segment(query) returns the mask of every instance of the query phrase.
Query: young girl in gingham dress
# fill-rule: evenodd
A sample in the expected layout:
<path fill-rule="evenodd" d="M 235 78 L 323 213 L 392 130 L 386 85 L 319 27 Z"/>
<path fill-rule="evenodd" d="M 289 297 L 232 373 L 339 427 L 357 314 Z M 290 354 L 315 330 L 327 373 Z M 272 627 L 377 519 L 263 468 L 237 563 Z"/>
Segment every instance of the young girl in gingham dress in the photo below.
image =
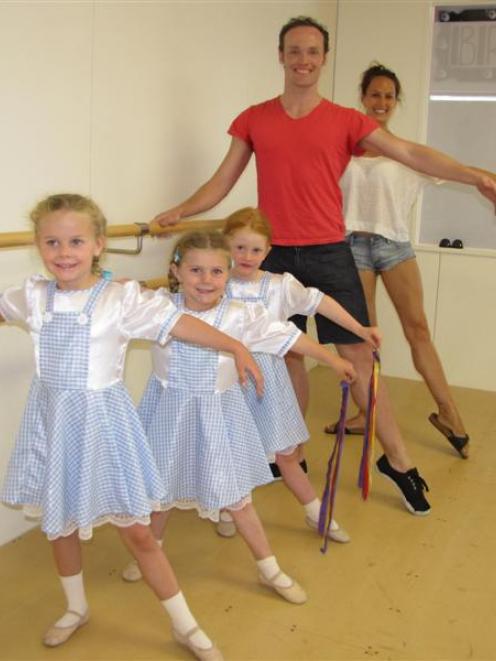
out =
<path fill-rule="evenodd" d="M 221 509 L 229 510 L 241 535 L 255 557 L 260 581 L 292 603 L 302 603 L 307 599 L 304 590 L 280 569 L 251 500 L 251 490 L 272 480 L 265 449 L 241 388 L 234 377 L 231 357 L 173 340 L 160 347 L 156 345 L 152 348 L 153 372 L 138 410 L 142 420 L 166 490 L 162 515 L 153 514 L 152 527 L 157 539 L 161 541 L 169 510 L 173 508 L 195 508 L 201 516 L 217 520 Z M 351 364 L 332 354 L 303 334 L 291 323 L 271 320 L 262 305 L 248 305 L 224 297 L 230 263 L 229 247 L 222 234 L 193 232 L 182 237 L 176 245 L 171 266 L 171 282 L 181 284 L 182 293 L 173 295 L 172 299 L 179 310 L 185 310 L 243 342 L 251 349 L 283 356 L 289 349 L 312 356 L 336 369 L 342 378 L 351 379 L 355 376 Z M 137 580 L 141 574 L 132 563 L 123 572 L 125 580 Z M 279 438 L 281 450 L 287 449 L 288 443 Z"/>
<path fill-rule="evenodd" d="M 263 271 L 259 268 L 270 250 L 271 229 L 268 221 L 260 210 L 252 208 L 244 208 L 232 214 L 226 219 L 223 231 L 229 242 L 233 266 L 226 291 L 228 297 L 242 301 L 262 304 L 274 320 L 285 321 L 296 314 L 311 316 L 320 313 L 369 342 L 374 348 L 380 343 L 380 336 L 376 328 L 365 328 L 335 301 L 315 288 L 306 288 L 288 272 L 281 275 Z M 255 357 L 264 375 L 266 396 L 260 399 L 249 385 L 245 390 L 246 400 L 254 417 L 268 455 L 274 456 L 284 482 L 304 508 L 306 524 L 316 530 L 318 525 L 320 501 L 302 465 L 297 447 L 309 437 L 284 360 L 277 356 L 258 352 Z M 328 535 L 332 540 L 343 543 L 350 540 L 348 533 L 333 520 Z M 221 535 L 229 536 L 236 531 L 225 513 L 217 529 Z M 280 447 L 284 442 L 293 444 L 289 451 L 281 451 Z"/>
<path fill-rule="evenodd" d="M 0 298 L 0 319 L 24 323 L 30 332 L 35 346 L 36 371 L 1 495 L 5 504 L 23 506 L 27 514 L 40 516 L 42 528 L 52 545 L 56 565 L 67 600 L 67 612 L 47 631 L 43 642 L 50 647 L 62 644 L 88 620 L 88 607 L 84 591 L 79 538 L 88 539 L 94 526 L 109 522 L 117 526 L 124 542 L 136 558 L 147 581 L 171 617 L 174 636 L 200 659 L 222 659 L 221 655 L 197 624 L 188 608 L 168 560 L 157 545 L 149 528 L 150 514 L 164 500 L 164 487 L 135 408 L 122 380 L 127 344 L 133 337 L 163 342 L 172 336 L 235 352 L 240 370 L 258 371 L 243 345 L 194 318 L 179 312 L 167 296 L 149 291 L 142 293 L 137 282 L 121 284 L 104 280 L 95 272 L 94 264 L 104 248 L 105 218 L 92 200 L 77 195 L 62 194 L 49 197 L 38 204 L 30 215 L 35 225 L 35 240 L 46 268 L 55 278 L 50 281 L 41 276 L 29 277 L 23 286 L 6 290 Z"/>

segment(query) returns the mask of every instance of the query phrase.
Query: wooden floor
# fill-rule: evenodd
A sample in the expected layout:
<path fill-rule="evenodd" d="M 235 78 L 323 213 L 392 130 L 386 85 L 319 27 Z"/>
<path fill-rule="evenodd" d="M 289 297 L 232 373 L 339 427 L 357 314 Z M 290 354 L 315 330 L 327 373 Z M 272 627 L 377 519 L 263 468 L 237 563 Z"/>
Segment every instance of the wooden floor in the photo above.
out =
<path fill-rule="evenodd" d="M 191 513 L 175 513 L 167 532 L 166 549 L 195 615 L 229 660 L 419 660 L 496 659 L 496 393 L 457 389 L 455 393 L 473 439 L 471 460 L 462 462 L 426 420 L 433 407 L 423 384 L 397 379 L 387 379 L 411 453 L 429 485 L 432 511 L 428 518 L 409 515 L 390 483 L 375 475 L 369 502 L 362 502 L 355 484 L 361 443 L 357 436 L 346 441 L 336 515 L 352 535 L 351 545 L 331 545 L 326 556 L 319 552 L 319 538 L 304 526 L 301 509 L 280 482 L 256 491 L 255 501 L 282 567 L 301 582 L 310 595 L 305 606 L 292 606 L 257 584 L 253 562 L 240 539 L 218 539 L 209 523 L 200 521 Z M 152 661 L 191 658 L 170 639 L 167 618 L 144 584 L 123 584 L 118 573 L 128 558 L 114 530 L 107 526 L 97 531 L 92 542 L 85 545 L 85 573 L 92 618 L 64 647 L 48 651 L 40 642 L 41 633 L 64 610 L 63 598 L 53 570 L 49 546 L 37 529 L 0 549 L 0 659 L 11 661 L 55 660 L 60 661 Z M 331 438 L 322 433 L 323 424 L 337 417 L 336 381 L 325 367 L 312 370 L 312 404 L 308 421 L 313 436 L 307 452 L 313 481 L 320 492 Z"/>

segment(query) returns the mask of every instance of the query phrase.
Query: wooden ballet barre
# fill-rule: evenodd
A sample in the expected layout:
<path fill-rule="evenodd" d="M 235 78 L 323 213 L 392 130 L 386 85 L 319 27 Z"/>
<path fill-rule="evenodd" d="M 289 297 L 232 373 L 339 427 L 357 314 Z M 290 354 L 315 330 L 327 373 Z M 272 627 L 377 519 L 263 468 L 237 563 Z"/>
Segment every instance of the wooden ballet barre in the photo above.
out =
<path fill-rule="evenodd" d="M 26 231 L 27 232 L 20 232 L 0 233 L 0 248 L 9 248 L 14 247 L 29 246 L 34 243 L 34 233 Z M 140 236 L 143 232 L 138 224 L 134 224 L 132 225 L 112 225 L 107 228 L 107 237 L 113 238 L 118 237 Z"/>
<path fill-rule="evenodd" d="M 186 231 L 201 230 L 212 230 L 221 229 L 223 224 L 223 220 L 193 220 L 191 221 L 185 221 L 163 228 L 155 228 L 150 232 L 147 224 L 139 223 L 124 225 L 108 225 L 106 234 L 107 238 L 114 238 L 135 237 L 148 235 L 153 236 L 161 236 L 178 233 Z M 27 246 L 34 244 L 34 233 L 27 231 L 25 232 L 14 232 L 0 233 L 0 249 Z"/>
<path fill-rule="evenodd" d="M 224 224 L 224 220 L 220 219 L 206 220 L 197 220 L 183 221 L 175 225 L 168 226 L 164 228 L 159 228 L 153 227 L 150 233 L 151 236 L 160 236 L 182 232 L 201 230 L 221 230 Z"/>
<path fill-rule="evenodd" d="M 8 233 L 0 233 L 0 248 L 8 248 L 20 246 L 25 246 L 33 244 L 33 240 L 34 234 L 31 232 L 12 232 Z"/>
<path fill-rule="evenodd" d="M 160 277 L 162 278 L 157 278 L 141 281 L 140 280 L 140 284 L 149 289 L 158 289 L 162 287 L 168 288 L 168 277 Z"/>

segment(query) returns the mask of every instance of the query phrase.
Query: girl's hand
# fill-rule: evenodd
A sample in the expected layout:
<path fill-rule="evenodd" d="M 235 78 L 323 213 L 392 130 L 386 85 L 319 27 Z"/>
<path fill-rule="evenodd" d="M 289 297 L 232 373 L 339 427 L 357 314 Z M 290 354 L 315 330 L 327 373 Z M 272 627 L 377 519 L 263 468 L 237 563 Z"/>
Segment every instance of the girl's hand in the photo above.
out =
<path fill-rule="evenodd" d="M 382 341 L 382 334 L 378 327 L 364 327 L 363 332 L 361 336 L 373 349 L 379 349 L 381 345 Z"/>
<path fill-rule="evenodd" d="M 255 383 L 256 392 L 259 397 L 263 396 L 264 383 L 263 376 L 256 362 L 249 351 L 242 344 L 238 351 L 234 352 L 234 358 L 240 382 L 243 387 L 246 383 L 248 378 L 252 378 Z"/>
<path fill-rule="evenodd" d="M 349 383 L 353 383 L 355 380 L 357 375 L 353 364 L 349 361 L 338 356 L 334 356 L 335 360 L 333 362 L 333 368 L 341 381 L 343 380 Z"/>

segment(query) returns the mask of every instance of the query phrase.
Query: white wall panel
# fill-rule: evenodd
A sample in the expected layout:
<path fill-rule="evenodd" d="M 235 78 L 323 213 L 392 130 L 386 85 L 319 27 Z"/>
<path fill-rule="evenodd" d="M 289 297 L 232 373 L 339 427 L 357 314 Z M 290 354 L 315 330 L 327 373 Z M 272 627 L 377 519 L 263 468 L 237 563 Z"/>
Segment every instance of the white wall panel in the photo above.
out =
<path fill-rule="evenodd" d="M 91 69 L 91 26 L 92 6 L 87 3 L 0 3 L 0 81 L 2 93 L 0 131 L 0 161 L 2 201 L 2 216 L 0 222 L 0 231 L 27 230 L 26 215 L 36 199 L 57 189 L 89 191 L 89 152 Z"/>
<path fill-rule="evenodd" d="M 496 391 L 496 350 L 494 341 L 496 324 L 496 256 L 492 258 L 458 254 L 443 254 L 441 260 L 437 314 L 436 342 L 450 383 L 461 386 Z"/>
<path fill-rule="evenodd" d="M 280 27 L 292 14 L 311 13 L 328 22 L 336 3 L 300 2 L 264 2 L 262 7 L 259 3 L 215 2 L 151 3 L 116 2 L 97 4 L 95 18 L 92 186 L 93 193 L 102 203 L 113 222 L 146 221 L 162 210 L 182 200 L 214 173 L 229 145 L 228 127 L 236 115 L 249 105 L 279 94 L 282 89 L 282 76 L 277 57 L 277 34 Z M 224 203 L 201 217 L 219 217 L 238 207 L 257 203 L 253 163 Z M 329 92 L 328 81 L 323 90 Z"/>

